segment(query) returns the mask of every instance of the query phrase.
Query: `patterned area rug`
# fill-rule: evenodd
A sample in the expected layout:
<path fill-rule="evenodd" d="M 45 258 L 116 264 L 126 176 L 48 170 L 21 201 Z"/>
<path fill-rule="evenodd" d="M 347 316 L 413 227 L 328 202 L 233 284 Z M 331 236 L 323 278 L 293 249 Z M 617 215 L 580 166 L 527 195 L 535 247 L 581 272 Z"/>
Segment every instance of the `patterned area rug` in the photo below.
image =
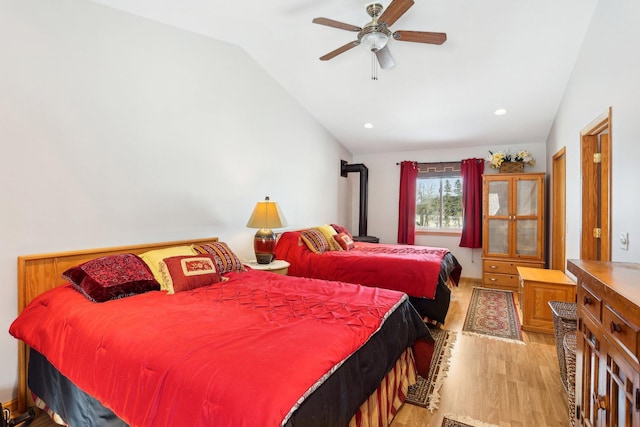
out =
<path fill-rule="evenodd" d="M 498 427 L 497 425 L 485 423 L 481 421 L 475 420 L 469 417 L 450 414 L 446 414 L 443 420 L 442 427 Z"/>
<path fill-rule="evenodd" d="M 474 288 L 467 313 L 462 333 L 519 342 L 523 344 L 519 318 L 515 303 L 514 295 L 512 291 L 507 291 L 483 288 Z"/>
<path fill-rule="evenodd" d="M 440 399 L 439 390 L 441 387 L 449 367 L 451 351 L 456 339 L 456 333 L 436 328 L 430 328 L 430 331 L 435 341 L 434 352 L 431 363 L 428 378 L 418 377 L 416 384 L 409 386 L 406 402 L 412 404 L 424 407 L 432 412 L 436 409 Z"/>

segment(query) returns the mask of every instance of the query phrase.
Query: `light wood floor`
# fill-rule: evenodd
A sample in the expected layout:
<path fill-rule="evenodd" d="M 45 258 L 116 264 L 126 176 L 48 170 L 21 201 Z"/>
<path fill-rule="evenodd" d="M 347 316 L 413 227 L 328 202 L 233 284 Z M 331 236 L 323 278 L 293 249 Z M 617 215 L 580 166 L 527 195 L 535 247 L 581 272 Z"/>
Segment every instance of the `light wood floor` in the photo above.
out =
<path fill-rule="evenodd" d="M 392 427 L 440 427 L 445 414 L 450 413 L 464 416 L 503 427 L 511 426 L 518 427 L 569 426 L 567 396 L 561 383 L 554 339 L 552 335 L 522 332 L 526 346 L 487 338 L 457 334 L 457 340 L 452 353 L 450 370 L 440 391 L 441 399 L 439 408 L 432 413 L 423 408 L 408 404 L 403 405 L 392 423 Z M 473 287 L 481 283 L 462 279 L 458 288 L 452 290 L 451 306 L 443 329 L 461 332 Z"/>
<path fill-rule="evenodd" d="M 395 417 L 391 427 L 440 427 L 444 415 L 448 413 L 465 416 L 504 427 L 525 427 L 568 426 L 568 413 L 567 396 L 561 384 L 554 339 L 552 335 L 523 332 L 525 346 L 487 338 L 470 336 L 459 333 L 452 354 L 450 370 L 440 391 L 441 399 L 439 408 L 432 413 L 421 407 L 405 404 Z M 459 287 L 452 290 L 452 300 L 444 329 L 461 332 L 473 286 L 481 286 L 473 280 L 462 279 Z M 42 414 L 30 426 L 35 427 L 51 427 L 56 425 L 46 415 Z"/>

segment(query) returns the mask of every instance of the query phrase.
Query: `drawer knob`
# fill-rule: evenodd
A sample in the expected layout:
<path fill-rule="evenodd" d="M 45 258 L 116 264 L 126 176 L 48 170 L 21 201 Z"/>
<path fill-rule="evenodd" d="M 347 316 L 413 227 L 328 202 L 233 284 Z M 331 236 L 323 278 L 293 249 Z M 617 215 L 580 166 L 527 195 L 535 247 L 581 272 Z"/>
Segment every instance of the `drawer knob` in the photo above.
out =
<path fill-rule="evenodd" d="M 497 267 L 496 265 L 490 265 L 489 268 L 494 269 L 498 268 Z"/>
<path fill-rule="evenodd" d="M 616 332 L 620 333 L 622 328 L 622 326 L 620 323 L 616 323 L 613 321 L 611 321 L 610 327 L 611 333 L 615 333 Z"/>
<path fill-rule="evenodd" d="M 583 301 L 584 305 L 592 305 L 593 303 L 593 299 L 590 297 L 585 295 Z"/>
<path fill-rule="evenodd" d="M 497 281 L 497 279 L 495 278 L 491 278 L 488 280 L 493 281 Z"/>

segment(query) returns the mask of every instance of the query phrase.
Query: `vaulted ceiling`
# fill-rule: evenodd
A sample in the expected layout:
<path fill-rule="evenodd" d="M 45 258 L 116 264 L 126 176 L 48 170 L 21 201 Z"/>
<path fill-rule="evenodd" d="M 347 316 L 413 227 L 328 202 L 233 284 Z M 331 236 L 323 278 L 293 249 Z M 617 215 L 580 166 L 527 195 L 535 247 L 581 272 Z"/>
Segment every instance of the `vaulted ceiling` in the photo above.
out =
<path fill-rule="evenodd" d="M 371 20 L 365 9 L 370 2 L 359 0 L 249 0 L 239 1 L 185 0 L 92 0 L 98 3 L 180 28 L 241 46 L 339 141 L 353 153 L 418 150 L 448 146 L 473 146 L 536 143 L 545 141 L 570 76 L 597 0 L 486 0 L 419 0 L 391 26 L 392 30 L 408 30 L 445 32 L 448 40 L 441 46 L 392 40 L 388 44 L 396 64 L 392 69 L 378 70 L 378 80 L 372 80 L 372 55 L 363 44 L 326 61 L 320 61 L 319 57 L 357 38 L 356 33 L 311 23 L 314 17 L 324 17 L 361 27 Z M 507 114 L 500 116 L 493 114 L 499 108 L 507 109 Z M 392 0 L 382 0 L 385 8 Z M 365 122 L 374 125 L 369 129 L 364 127 Z"/>

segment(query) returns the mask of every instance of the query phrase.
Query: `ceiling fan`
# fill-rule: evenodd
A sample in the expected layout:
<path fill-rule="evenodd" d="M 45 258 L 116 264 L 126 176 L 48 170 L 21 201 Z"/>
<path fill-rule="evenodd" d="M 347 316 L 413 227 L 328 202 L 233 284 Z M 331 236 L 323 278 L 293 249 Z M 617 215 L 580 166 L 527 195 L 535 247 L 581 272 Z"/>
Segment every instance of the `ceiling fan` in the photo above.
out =
<path fill-rule="evenodd" d="M 320 60 L 326 61 L 360 44 L 365 44 L 375 55 L 381 68 L 385 69 L 393 67 L 395 63 L 388 47 L 387 42 L 392 38 L 396 40 L 440 45 L 446 41 L 446 33 L 411 31 L 392 31 L 388 29 L 414 4 L 414 0 L 393 0 L 385 10 L 382 5 L 378 3 L 369 4 L 366 8 L 368 15 L 372 18 L 370 22 L 360 27 L 321 17 L 313 19 L 313 23 L 350 31 L 357 32 L 357 40 L 348 43 L 336 49 L 321 57 Z"/>

